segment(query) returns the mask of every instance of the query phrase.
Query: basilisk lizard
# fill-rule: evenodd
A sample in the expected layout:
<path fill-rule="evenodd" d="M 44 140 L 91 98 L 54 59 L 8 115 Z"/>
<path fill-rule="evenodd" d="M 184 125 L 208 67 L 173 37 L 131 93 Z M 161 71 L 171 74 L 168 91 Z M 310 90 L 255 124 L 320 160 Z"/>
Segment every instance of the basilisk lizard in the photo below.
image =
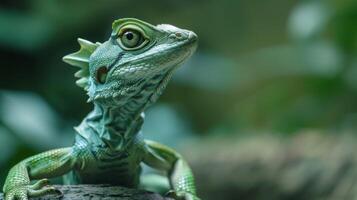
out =
<path fill-rule="evenodd" d="M 66 63 L 81 68 L 75 75 L 79 79 L 76 83 L 86 91 L 89 97 L 88 102 L 93 102 L 95 108 L 85 118 L 79 126 L 75 128 L 77 132 L 74 145 L 70 147 L 51 150 L 26 159 L 17 164 L 10 170 L 3 188 L 6 200 L 25 200 L 29 198 L 60 192 L 54 187 L 49 185 L 48 178 L 65 175 L 68 183 L 73 184 L 109 184 L 136 188 L 140 186 L 141 163 L 165 172 L 170 184 L 170 195 L 177 199 L 194 200 L 200 199 L 196 196 L 194 181 L 191 169 L 181 155 L 168 147 L 153 141 L 143 140 L 141 130 L 144 119 L 144 110 L 156 101 L 168 83 L 175 69 L 190 57 L 196 49 L 197 43 L 197 37 L 194 32 L 163 24 L 155 26 L 134 18 L 125 18 L 114 21 L 112 25 L 112 34 L 105 43 L 95 43 L 79 38 L 80 50 L 63 58 Z M 31 180 L 39 180 L 33 184 Z"/>

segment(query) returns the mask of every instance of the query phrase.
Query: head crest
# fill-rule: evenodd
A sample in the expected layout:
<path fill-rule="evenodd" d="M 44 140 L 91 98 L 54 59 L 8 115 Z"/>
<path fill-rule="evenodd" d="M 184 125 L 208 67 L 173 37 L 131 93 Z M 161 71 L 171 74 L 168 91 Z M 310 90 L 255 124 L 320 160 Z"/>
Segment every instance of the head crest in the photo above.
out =
<path fill-rule="evenodd" d="M 78 67 L 81 69 L 75 73 L 75 77 L 80 78 L 76 82 L 77 85 L 85 89 L 86 90 L 88 89 L 89 69 L 89 59 L 91 55 L 96 49 L 100 44 L 101 43 L 93 43 L 89 41 L 79 38 L 78 37 L 78 42 L 80 45 L 80 50 L 74 53 L 67 55 L 63 57 L 63 61 L 73 66 Z"/>

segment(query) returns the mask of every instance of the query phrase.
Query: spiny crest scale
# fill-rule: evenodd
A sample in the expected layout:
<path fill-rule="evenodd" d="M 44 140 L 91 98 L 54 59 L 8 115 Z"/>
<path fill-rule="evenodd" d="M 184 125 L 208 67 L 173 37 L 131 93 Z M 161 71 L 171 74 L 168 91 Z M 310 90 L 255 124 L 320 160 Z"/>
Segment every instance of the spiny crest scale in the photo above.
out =
<path fill-rule="evenodd" d="M 86 90 L 88 89 L 89 69 L 89 59 L 91 55 L 96 49 L 100 44 L 101 43 L 93 43 L 89 41 L 84 39 L 78 38 L 78 42 L 80 46 L 80 50 L 74 53 L 67 55 L 63 57 L 63 61 L 70 65 L 80 68 L 80 70 L 75 73 L 75 77 L 79 78 L 80 79 L 76 81 L 76 84 L 80 87 L 84 88 Z"/>

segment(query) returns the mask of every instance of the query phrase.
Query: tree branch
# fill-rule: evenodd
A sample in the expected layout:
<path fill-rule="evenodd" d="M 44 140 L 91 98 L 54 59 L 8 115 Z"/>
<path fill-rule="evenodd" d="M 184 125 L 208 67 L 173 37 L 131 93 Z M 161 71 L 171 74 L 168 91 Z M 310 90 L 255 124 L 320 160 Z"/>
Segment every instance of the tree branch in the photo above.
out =
<path fill-rule="evenodd" d="M 161 195 L 154 193 L 142 190 L 125 188 L 123 187 L 104 185 L 56 185 L 55 187 L 59 189 L 63 192 L 64 196 L 62 198 L 54 196 L 47 196 L 39 198 L 35 198 L 33 199 L 50 200 L 58 199 L 69 200 L 87 200 L 105 199 L 109 200 L 113 199 L 118 200 L 173 200 L 173 199 L 161 196 Z M 0 200 L 3 200 L 3 195 L 4 194 L 0 193 Z"/>

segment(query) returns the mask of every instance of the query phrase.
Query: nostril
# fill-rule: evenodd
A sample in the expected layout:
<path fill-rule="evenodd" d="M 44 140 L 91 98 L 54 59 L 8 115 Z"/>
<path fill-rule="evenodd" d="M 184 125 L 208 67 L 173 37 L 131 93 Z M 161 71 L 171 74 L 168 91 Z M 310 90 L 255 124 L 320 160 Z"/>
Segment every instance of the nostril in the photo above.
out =
<path fill-rule="evenodd" d="M 184 39 L 184 34 L 180 32 L 174 32 L 176 33 L 171 33 L 169 37 L 172 39 L 176 40 L 180 40 Z"/>
<path fill-rule="evenodd" d="M 104 84 L 106 81 L 107 76 L 108 72 L 108 70 L 106 66 L 102 66 L 99 68 L 98 69 L 96 73 L 96 81 L 101 84 Z"/>
<path fill-rule="evenodd" d="M 181 38 L 182 37 L 182 33 L 178 32 L 176 32 L 175 35 L 177 38 Z"/>

